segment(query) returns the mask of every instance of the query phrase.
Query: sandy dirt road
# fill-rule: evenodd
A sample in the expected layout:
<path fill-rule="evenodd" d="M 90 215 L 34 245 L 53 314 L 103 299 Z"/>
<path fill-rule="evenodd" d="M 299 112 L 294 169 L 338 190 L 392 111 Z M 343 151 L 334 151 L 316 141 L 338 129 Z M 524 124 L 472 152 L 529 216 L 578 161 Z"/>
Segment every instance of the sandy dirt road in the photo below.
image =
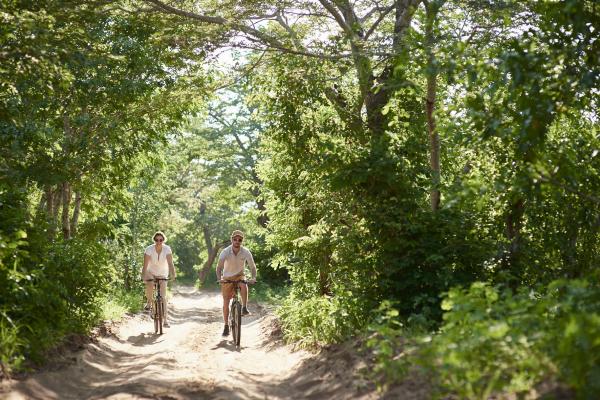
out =
<path fill-rule="evenodd" d="M 354 384 L 350 362 L 342 357 L 334 362 L 322 360 L 318 355 L 303 351 L 294 351 L 272 337 L 273 316 L 262 307 L 251 303 L 252 316 L 244 317 L 240 350 L 231 344 L 231 336 L 225 339 L 220 336 L 222 330 L 221 301 L 219 292 L 201 292 L 190 286 L 176 286 L 170 299 L 170 326 L 163 335 L 154 335 L 151 319 L 146 315 L 136 315 L 125 320 L 114 329 L 114 334 L 101 338 L 73 355 L 74 360 L 68 365 L 53 371 L 44 371 L 32 374 L 23 380 L 4 381 L 0 390 L 0 398 L 13 400 L 20 399 L 267 399 L 372 399 L 378 396 L 373 392 Z"/>

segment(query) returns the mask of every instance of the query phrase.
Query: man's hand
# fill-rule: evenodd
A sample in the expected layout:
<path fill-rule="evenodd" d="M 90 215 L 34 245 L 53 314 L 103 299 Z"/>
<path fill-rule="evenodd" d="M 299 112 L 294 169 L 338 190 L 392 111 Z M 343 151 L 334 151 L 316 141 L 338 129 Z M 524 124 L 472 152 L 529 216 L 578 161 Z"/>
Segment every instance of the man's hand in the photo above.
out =
<path fill-rule="evenodd" d="M 254 284 L 256 283 L 256 279 L 254 278 L 250 279 L 247 281 L 249 284 Z"/>

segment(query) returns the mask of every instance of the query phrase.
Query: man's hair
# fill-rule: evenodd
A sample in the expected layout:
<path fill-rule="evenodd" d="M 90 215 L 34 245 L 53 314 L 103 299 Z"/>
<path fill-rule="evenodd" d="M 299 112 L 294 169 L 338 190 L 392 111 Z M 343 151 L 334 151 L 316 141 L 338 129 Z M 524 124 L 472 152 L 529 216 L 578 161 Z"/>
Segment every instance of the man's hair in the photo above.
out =
<path fill-rule="evenodd" d="M 161 231 L 156 231 L 152 237 L 153 242 L 157 236 L 162 236 L 163 238 L 163 243 L 166 243 L 167 239 L 166 235 Z"/>
<path fill-rule="evenodd" d="M 230 238 L 233 239 L 233 237 L 238 236 L 240 236 L 243 240 L 244 236 L 244 235 L 242 231 L 238 230 L 234 230 L 231 235 Z"/>

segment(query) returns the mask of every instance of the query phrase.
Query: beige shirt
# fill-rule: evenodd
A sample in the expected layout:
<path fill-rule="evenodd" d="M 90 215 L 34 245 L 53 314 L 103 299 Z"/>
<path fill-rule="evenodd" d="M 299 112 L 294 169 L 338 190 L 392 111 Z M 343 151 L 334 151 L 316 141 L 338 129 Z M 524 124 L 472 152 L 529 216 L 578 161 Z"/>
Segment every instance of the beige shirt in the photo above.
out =
<path fill-rule="evenodd" d="M 218 268 L 223 268 L 223 278 L 234 276 L 244 271 L 245 263 L 247 263 L 251 271 L 252 277 L 254 280 L 256 277 L 256 267 L 251 252 L 245 247 L 241 246 L 237 256 L 233 251 L 232 244 L 223 250 L 220 255 L 218 264 Z"/>

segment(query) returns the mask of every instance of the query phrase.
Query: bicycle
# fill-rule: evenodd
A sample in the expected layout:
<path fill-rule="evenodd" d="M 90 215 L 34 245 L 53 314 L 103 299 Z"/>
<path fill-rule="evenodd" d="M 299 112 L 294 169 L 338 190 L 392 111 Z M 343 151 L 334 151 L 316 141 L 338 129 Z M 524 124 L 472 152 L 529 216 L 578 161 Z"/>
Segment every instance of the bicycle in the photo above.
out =
<path fill-rule="evenodd" d="M 228 280 L 222 280 L 221 283 L 224 284 L 234 284 L 234 295 L 230 303 L 229 310 L 229 324 L 232 335 L 233 340 L 236 347 L 240 348 L 241 330 L 242 304 L 240 298 L 240 292 L 239 283 L 247 284 L 247 280 L 238 280 L 234 281 Z"/>
<path fill-rule="evenodd" d="M 153 299 L 151 303 L 151 317 L 154 321 L 155 334 L 158 333 L 162 335 L 163 333 L 163 323 L 165 316 L 165 305 L 160 291 L 161 287 L 161 281 L 167 281 L 170 279 L 159 277 L 154 278 L 145 280 L 148 282 L 154 282 L 154 292 Z"/>

